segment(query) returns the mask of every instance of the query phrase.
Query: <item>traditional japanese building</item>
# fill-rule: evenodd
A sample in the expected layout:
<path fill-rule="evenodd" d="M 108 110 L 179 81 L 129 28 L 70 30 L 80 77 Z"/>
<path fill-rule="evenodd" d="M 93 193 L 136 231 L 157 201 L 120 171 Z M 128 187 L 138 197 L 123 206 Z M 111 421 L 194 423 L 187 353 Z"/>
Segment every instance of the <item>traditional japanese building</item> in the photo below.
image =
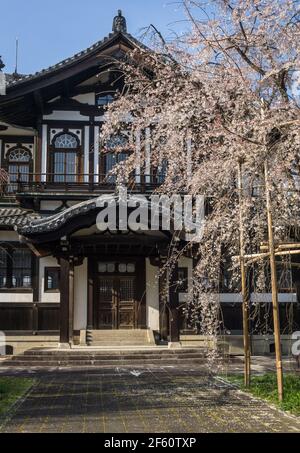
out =
<path fill-rule="evenodd" d="M 0 246 L 0 329 L 7 334 L 9 343 L 17 348 L 22 342 L 40 344 L 108 344 L 113 330 L 132 332 L 132 337 L 146 343 L 162 340 L 176 343 L 185 338 L 185 322 L 181 312 L 191 286 L 193 266 L 193 256 L 184 256 L 173 273 L 166 306 L 162 296 L 168 278 L 161 271 L 167 256 L 172 234 L 167 231 L 149 232 L 119 231 L 112 233 L 100 233 L 95 224 L 100 209 L 95 199 L 102 194 L 115 194 L 116 180 L 110 173 L 115 164 L 125 159 L 128 153 L 124 142 L 124 153 L 103 152 L 99 137 L 105 114 L 105 106 L 114 99 L 115 92 L 122 89 L 123 80 L 117 64 L 130 50 L 144 45 L 127 32 L 126 21 L 120 11 L 114 20 L 112 33 L 89 48 L 53 66 L 32 75 L 7 75 L 6 95 L 0 96 L 0 157 L 1 163 Z M 159 169 L 140 163 L 130 182 L 130 192 L 150 195 L 160 183 L 163 175 Z M 221 296 L 226 326 L 241 344 L 242 321 L 241 298 L 239 294 L 229 294 L 224 292 Z M 284 311 L 287 304 L 293 304 L 299 317 L 297 294 L 293 291 L 279 296 Z M 150 131 L 146 131 L 149 137 L 149 154 L 151 151 Z M 270 352 L 270 344 L 266 343 L 266 352 Z M 140 141 L 136 139 L 137 154 Z"/>

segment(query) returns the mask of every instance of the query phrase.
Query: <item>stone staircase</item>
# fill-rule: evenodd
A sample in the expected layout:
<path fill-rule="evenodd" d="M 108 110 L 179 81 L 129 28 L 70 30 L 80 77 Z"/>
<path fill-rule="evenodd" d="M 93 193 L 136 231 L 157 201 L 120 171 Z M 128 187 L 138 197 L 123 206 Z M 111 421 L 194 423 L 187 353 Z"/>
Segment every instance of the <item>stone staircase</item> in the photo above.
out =
<path fill-rule="evenodd" d="M 32 349 L 20 355 L 13 357 L 9 360 L 2 362 L 1 366 L 12 368 L 20 368 L 24 369 L 39 368 L 88 368 L 103 367 L 138 366 L 169 366 L 188 365 L 192 366 L 206 363 L 206 351 L 199 349 L 169 349 L 165 347 L 152 347 L 148 346 L 148 348 L 141 348 L 135 347 L 119 349 L 108 349 L 79 348 L 67 350 L 53 349 Z"/>
<path fill-rule="evenodd" d="M 92 346 L 99 347 L 112 347 L 135 346 L 144 346 L 155 345 L 154 336 L 152 330 L 96 330 L 92 332 Z"/>

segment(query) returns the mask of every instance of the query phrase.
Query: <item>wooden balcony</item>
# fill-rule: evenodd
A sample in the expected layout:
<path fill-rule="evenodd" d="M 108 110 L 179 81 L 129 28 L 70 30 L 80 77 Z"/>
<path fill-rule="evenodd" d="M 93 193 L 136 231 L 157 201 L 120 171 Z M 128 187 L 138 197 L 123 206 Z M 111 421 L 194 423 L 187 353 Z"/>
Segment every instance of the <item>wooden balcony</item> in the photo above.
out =
<path fill-rule="evenodd" d="M 70 196 L 78 196 L 81 198 L 87 198 L 105 193 L 111 193 L 115 192 L 117 186 L 121 185 L 127 187 L 129 193 L 152 193 L 163 183 L 163 176 L 151 175 L 132 176 L 125 180 L 119 180 L 114 176 L 110 176 L 98 174 L 48 174 L 10 175 L 10 181 L 0 186 L 0 199 L 4 200 L 14 198 L 30 198 L 34 196 L 47 198 L 59 195 L 63 197 Z"/>

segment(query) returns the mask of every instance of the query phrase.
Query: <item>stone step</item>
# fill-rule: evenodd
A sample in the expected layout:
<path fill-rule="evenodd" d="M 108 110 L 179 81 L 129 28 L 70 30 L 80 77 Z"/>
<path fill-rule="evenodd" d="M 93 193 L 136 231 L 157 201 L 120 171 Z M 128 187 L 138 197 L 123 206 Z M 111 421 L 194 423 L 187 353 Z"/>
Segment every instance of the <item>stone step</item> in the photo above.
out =
<path fill-rule="evenodd" d="M 121 331 L 117 330 L 113 331 L 110 330 L 106 331 L 92 331 L 92 342 L 93 346 L 109 346 L 113 347 L 124 346 L 139 346 L 146 345 L 150 344 L 151 333 L 146 330 L 127 330 Z"/>
<path fill-rule="evenodd" d="M 142 366 L 149 365 L 156 365 L 163 366 L 181 364 L 205 364 L 207 355 L 206 350 L 198 348 L 190 349 L 170 349 L 150 348 L 149 349 L 131 350 L 132 349 L 116 350 L 90 350 L 86 349 L 82 350 L 56 350 L 35 349 L 27 351 L 23 354 L 12 358 L 11 360 L 3 361 L 2 366 L 17 368 L 35 368 L 74 367 L 129 366 L 138 365 Z"/>
<path fill-rule="evenodd" d="M 147 330 L 99 330 L 95 331 L 91 331 L 94 337 L 105 338 L 129 338 L 133 337 L 138 338 L 148 338 L 148 334 L 151 333 Z"/>
<path fill-rule="evenodd" d="M 205 356 L 207 352 L 205 349 L 196 348 L 192 349 L 162 349 L 158 348 L 136 349 L 101 349 L 93 350 L 93 348 L 89 349 L 85 348 L 86 349 L 81 349 L 59 350 L 55 349 L 51 349 L 47 350 L 43 349 L 34 349 L 26 351 L 22 356 L 16 356 L 16 357 L 30 356 L 28 357 L 37 356 L 44 356 L 48 357 L 59 356 L 59 357 L 66 356 L 81 356 L 86 357 L 105 356 L 110 355 L 108 356 L 147 355 L 147 356 L 154 355 L 163 355 L 161 356 L 170 355 L 188 355 L 186 354 L 204 355 Z"/>
<path fill-rule="evenodd" d="M 18 356 L 13 357 L 11 361 L 16 362 L 20 361 L 25 362 L 32 363 L 36 361 L 41 361 L 45 362 L 50 361 L 86 361 L 95 360 L 99 361 L 104 360 L 109 360 L 113 361 L 118 360 L 154 360 L 163 360 L 174 359 L 178 360 L 187 359 L 193 359 L 206 358 L 205 354 L 186 354 L 182 355 L 178 354 L 132 354 L 128 353 L 123 355 L 117 354 L 118 355 L 106 354 L 97 354 L 81 355 L 77 354 L 55 355 L 45 355 L 47 354 L 32 356 L 28 355 Z"/>
<path fill-rule="evenodd" d="M 148 333 L 150 331 L 146 329 L 114 329 L 116 330 L 110 329 L 106 329 L 108 330 L 102 329 L 104 330 L 92 330 L 93 335 L 94 334 L 103 335 L 109 335 L 113 336 L 117 334 L 122 335 L 144 335 Z"/>
<path fill-rule="evenodd" d="M 114 367 L 119 366 L 129 366 L 138 365 L 142 366 L 149 365 L 157 365 L 164 366 L 181 364 L 185 365 L 198 364 L 204 364 L 206 360 L 204 357 L 200 358 L 188 359 L 183 359 L 179 360 L 174 357 L 162 360 L 162 358 L 157 359 L 149 358 L 146 360 L 136 360 L 138 359 L 130 360 L 100 360 L 61 361 L 56 360 L 54 361 L 38 361 L 28 362 L 19 360 L 17 361 L 4 362 L 2 366 L 17 368 L 42 368 L 65 367 L 95 367 L 110 366 Z"/>

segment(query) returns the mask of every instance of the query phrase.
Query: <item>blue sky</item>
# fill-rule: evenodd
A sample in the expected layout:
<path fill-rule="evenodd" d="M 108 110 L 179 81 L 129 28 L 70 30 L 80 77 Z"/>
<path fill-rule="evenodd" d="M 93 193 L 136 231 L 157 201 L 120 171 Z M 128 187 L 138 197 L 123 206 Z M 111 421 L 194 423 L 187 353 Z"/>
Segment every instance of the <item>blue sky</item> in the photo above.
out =
<path fill-rule="evenodd" d="M 118 9 L 122 9 L 128 23 L 128 31 L 138 38 L 142 29 L 152 23 L 168 37 L 172 30 L 183 31 L 186 25 L 182 21 L 183 15 L 178 2 L 170 0 L 28 0 L 12 0 L 8 1 L 0 0 L 0 15 L 1 19 L 0 32 L 0 53 L 6 66 L 5 72 L 13 72 L 15 65 L 15 39 L 19 37 L 19 72 L 24 74 L 34 72 L 47 67 L 88 47 L 110 33 L 113 19 Z"/>

